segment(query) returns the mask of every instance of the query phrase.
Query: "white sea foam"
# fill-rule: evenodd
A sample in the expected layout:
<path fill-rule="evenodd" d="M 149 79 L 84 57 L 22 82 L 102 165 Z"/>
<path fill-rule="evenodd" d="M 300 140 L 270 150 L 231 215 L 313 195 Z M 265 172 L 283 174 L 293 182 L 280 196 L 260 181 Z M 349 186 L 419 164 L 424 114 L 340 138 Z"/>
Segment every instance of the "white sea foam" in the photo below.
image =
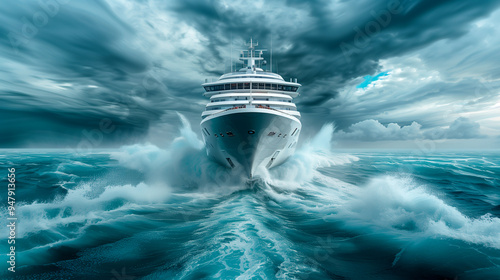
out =
<path fill-rule="evenodd" d="M 373 226 L 379 229 L 387 230 L 396 234 L 415 234 L 424 237 L 447 237 L 492 247 L 500 249 L 500 219 L 487 214 L 479 218 L 471 218 L 464 215 L 456 208 L 447 204 L 425 186 L 419 185 L 409 177 L 382 176 L 372 179 L 366 187 L 361 187 L 352 199 L 345 202 L 341 207 L 342 211 L 340 215 L 347 221 L 351 221 L 352 225 Z"/>
<path fill-rule="evenodd" d="M 122 147 L 119 152 L 115 152 L 111 154 L 112 158 L 118 160 L 121 165 L 125 167 L 140 171 L 147 177 L 148 182 L 162 181 L 166 183 L 170 186 L 185 189 L 195 189 L 201 192 L 209 193 L 220 191 L 223 186 L 235 186 L 244 185 L 244 178 L 241 173 L 234 172 L 210 160 L 206 155 L 202 142 L 197 136 L 184 116 L 179 114 L 182 125 L 180 129 L 180 136 L 176 138 L 167 148 L 163 149 L 149 143 L 132 145 Z"/>
<path fill-rule="evenodd" d="M 110 211 L 124 210 L 132 208 L 136 205 L 148 205 L 162 203 L 168 198 L 170 191 L 165 185 L 158 184 L 152 185 L 148 185 L 144 183 L 140 183 L 135 186 L 131 185 L 107 186 L 101 193 L 97 194 L 90 184 L 84 184 L 75 189 L 70 189 L 66 195 L 51 202 L 34 202 L 30 204 L 19 205 L 16 210 L 16 214 L 21 222 L 17 231 L 18 237 L 23 237 L 30 233 L 37 232 L 43 230 L 55 230 L 59 227 L 74 223 L 90 224 L 116 217 Z M 114 203 L 120 199 L 122 203 Z M 2 227 L 2 232 L 6 234 L 4 229 Z"/>
<path fill-rule="evenodd" d="M 270 170 L 260 170 L 260 175 L 268 181 L 282 180 L 291 182 L 302 183 L 308 182 L 313 179 L 315 171 L 319 168 L 324 168 L 338 165 L 349 164 L 359 160 L 356 156 L 343 153 L 336 153 L 332 152 L 332 138 L 335 127 L 333 123 L 329 123 L 324 125 L 316 135 L 312 139 L 306 140 L 304 144 L 296 150 L 295 154 L 290 157 L 285 163 Z"/>

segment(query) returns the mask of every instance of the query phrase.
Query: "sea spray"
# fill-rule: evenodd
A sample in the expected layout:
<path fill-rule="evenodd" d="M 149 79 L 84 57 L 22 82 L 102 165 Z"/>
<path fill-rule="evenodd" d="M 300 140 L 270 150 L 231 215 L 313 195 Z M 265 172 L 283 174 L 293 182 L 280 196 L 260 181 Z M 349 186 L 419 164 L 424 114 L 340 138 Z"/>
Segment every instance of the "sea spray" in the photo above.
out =
<path fill-rule="evenodd" d="M 295 153 L 282 165 L 268 171 L 263 169 L 260 170 L 261 174 L 266 174 L 262 176 L 268 180 L 279 180 L 302 183 L 308 182 L 313 179 L 315 173 L 318 168 L 323 168 L 338 165 L 349 164 L 358 160 L 358 158 L 349 154 L 335 153 L 331 150 L 333 146 L 332 139 L 335 128 L 334 123 L 326 123 L 312 139 L 305 140 L 304 144 L 297 149 Z"/>
<path fill-rule="evenodd" d="M 223 186 L 237 186 L 243 184 L 244 178 L 238 173 L 231 172 L 231 170 L 212 161 L 207 157 L 202 142 L 191 128 L 190 124 L 184 116 L 179 113 L 179 117 L 181 121 L 180 134 L 166 149 L 162 149 L 152 144 L 148 143 L 122 147 L 119 152 L 113 153 L 112 157 L 117 160 L 123 166 L 143 172 L 146 176 L 148 181 L 157 181 L 166 182 L 169 186 L 187 190 L 188 189 L 203 189 L 206 193 L 220 191 Z"/>
<path fill-rule="evenodd" d="M 363 224 L 367 227 L 376 227 L 372 230 L 381 230 L 404 235 L 415 234 L 415 238 L 422 238 L 445 237 L 457 239 L 500 249 L 500 219 L 488 213 L 477 219 L 467 217 L 456 208 L 447 204 L 441 199 L 430 192 L 428 187 L 418 184 L 409 176 L 398 177 L 386 175 L 372 179 L 366 186 L 360 188 L 353 199 L 345 202 L 342 206 L 341 219 L 352 221 L 358 226 Z"/>

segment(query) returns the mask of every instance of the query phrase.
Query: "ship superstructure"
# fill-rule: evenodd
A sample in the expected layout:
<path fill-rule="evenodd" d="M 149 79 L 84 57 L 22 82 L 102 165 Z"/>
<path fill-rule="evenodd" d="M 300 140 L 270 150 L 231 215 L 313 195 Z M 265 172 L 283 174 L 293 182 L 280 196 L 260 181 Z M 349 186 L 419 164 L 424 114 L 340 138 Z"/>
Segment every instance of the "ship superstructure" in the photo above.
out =
<path fill-rule="evenodd" d="M 301 129 L 300 114 L 292 100 L 299 95 L 298 90 L 301 85 L 297 83 L 297 79 L 287 82 L 279 74 L 265 71 L 256 64 L 263 61 L 263 50 L 255 50 L 256 45 L 251 39 L 248 51 L 243 51 L 239 59 L 247 63 L 244 67 L 238 71 L 223 74 L 217 81 L 204 83 L 205 95 L 211 99 L 202 115 L 201 128 L 208 156 L 229 168 L 242 168 L 251 178 L 259 167 L 271 168 L 284 162 L 295 150 Z"/>

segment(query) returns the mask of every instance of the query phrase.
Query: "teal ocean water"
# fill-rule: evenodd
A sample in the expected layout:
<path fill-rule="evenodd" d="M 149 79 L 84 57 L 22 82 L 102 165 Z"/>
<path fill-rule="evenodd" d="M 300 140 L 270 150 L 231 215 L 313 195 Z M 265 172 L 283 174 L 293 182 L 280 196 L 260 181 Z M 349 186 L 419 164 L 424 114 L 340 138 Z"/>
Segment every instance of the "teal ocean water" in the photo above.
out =
<path fill-rule="evenodd" d="M 261 170 L 257 179 L 251 181 L 208 160 L 201 143 L 189 127 L 184 127 L 179 136 L 169 147 L 161 148 L 149 144 L 129 146 L 114 150 L 81 153 L 63 150 L 0 150 L 0 166 L 4 191 L 0 192 L 2 225 L 0 229 L 1 279 L 346 279 L 500 279 L 500 152 L 441 152 L 425 153 L 418 151 L 341 152 L 330 149 L 329 141 L 333 128 L 327 125 L 312 139 L 300 147 L 295 156 L 283 165 L 269 171 Z M 7 168 L 16 168 L 16 273 L 8 272 L 7 215 Z"/>

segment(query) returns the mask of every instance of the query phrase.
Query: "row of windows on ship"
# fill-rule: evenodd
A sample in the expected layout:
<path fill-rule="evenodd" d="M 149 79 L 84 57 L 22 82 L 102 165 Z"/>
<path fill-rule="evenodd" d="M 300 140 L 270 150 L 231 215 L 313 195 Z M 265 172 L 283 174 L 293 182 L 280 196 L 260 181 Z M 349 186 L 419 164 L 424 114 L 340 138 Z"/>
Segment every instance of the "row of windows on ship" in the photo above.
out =
<path fill-rule="evenodd" d="M 296 92 L 298 88 L 299 87 L 293 86 L 288 86 L 279 84 L 261 83 L 229 83 L 227 84 L 223 84 L 211 86 L 206 86 L 204 87 L 207 92 L 212 91 L 234 90 L 235 89 L 265 89 L 272 90 L 287 91 Z"/>
<path fill-rule="evenodd" d="M 277 137 L 281 137 L 283 135 L 282 139 L 283 137 L 284 139 L 287 135 L 288 134 L 276 133 L 278 132 L 271 131 L 266 135 L 269 136 L 273 136 L 277 135 Z M 295 128 L 293 132 L 292 131 L 291 136 L 298 135 L 298 133 L 301 131 L 297 129 L 299 128 Z M 211 135 L 207 129 L 208 128 L 203 128 L 203 132 L 206 136 L 210 136 Z M 214 133 L 214 135 L 217 139 L 219 136 L 224 137 L 224 134 L 222 133 Z M 229 131 L 230 132 L 226 132 L 227 136 L 231 137 L 235 136 L 233 132 Z M 255 130 L 250 130 L 249 129 L 248 134 L 252 134 L 252 135 L 256 133 Z"/>
<path fill-rule="evenodd" d="M 231 97 L 227 98 L 219 98 L 211 99 L 211 103 L 215 102 L 232 101 L 245 100 L 249 100 L 250 97 L 238 97 L 232 98 L 234 97 Z M 261 101 L 270 101 L 286 102 L 291 103 L 292 101 L 293 100 L 285 99 L 272 98 L 262 97 L 252 97 L 252 100 Z"/>
<path fill-rule="evenodd" d="M 278 79 L 279 75 L 278 74 L 270 73 L 266 73 L 266 76 L 237 76 L 229 75 L 225 77 L 219 79 L 221 80 L 228 79 L 248 78 L 258 78 L 274 79 Z M 262 73 L 259 71 L 257 71 L 257 73 Z M 282 80 L 281 78 L 280 80 Z"/>
<path fill-rule="evenodd" d="M 283 110 L 296 111 L 298 110 L 294 107 L 284 107 L 276 106 L 258 105 L 253 106 L 256 108 L 268 109 Z M 206 111 L 217 110 L 236 109 L 243 108 L 247 108 L 247 105 L 241 105 L 239 106 L 230 106 L 212 107 L 208 107 L 204 110 Z"/>

